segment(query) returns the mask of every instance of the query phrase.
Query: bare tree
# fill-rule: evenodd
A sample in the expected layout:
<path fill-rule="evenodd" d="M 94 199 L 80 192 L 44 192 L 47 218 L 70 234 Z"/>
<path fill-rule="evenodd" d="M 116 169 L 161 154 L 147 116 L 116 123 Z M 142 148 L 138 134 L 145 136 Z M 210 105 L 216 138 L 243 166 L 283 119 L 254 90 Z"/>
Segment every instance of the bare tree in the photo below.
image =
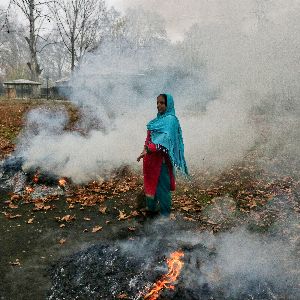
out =
<path fill-rule="evenodd" d="M 26 41 L 29 48 L 30 58 L 27 64 L 30 71 L 30 75 L 31 79 L 37 81 L 42 72 L 38 59 L 38 52 L 42 50 L 38 50 L 38 43 L 40 39 L 45 39 L 45 37 L 42 37 L 40 33 L 43 27 L 44 21 L 49 19 L 45 12 L 46 10 L 46 5 L 49 1 L 44 0 L 39 1 L 35 0 L 11 0 L 11 3 L 17 6 L 21 11 L 24 15 L 29 24 L 29 31 L 25 38 Z"/>
<path fill-rule="evenodd" d="M 63 42 L 71 57 L 71 70 L 75 68 L 76 63 L 80 62 L 84 55 L 88 52 L 96 49 L 103 37 L 102 25 L 106 17 L 106 9 L 104 0 L 60 0 L 58 1 L 53 1 L 50 6 L 52 14 L 55 20 Z"/>
<path fill-rule="evenodd" d="M 57 30 L 54 29 L 52 35 L 46 43 L 48 44 L 46 51 L 42 51 L 40 54 L 40 59 L 42 68 L 44 69 L 43 74 L 48 76 L 53 80 L 57 80 L 63 77 L 68 75 L 69 71 L 69 54 L 67 50 L 64 46 L 61 38 Z"/>
<path fill-rule="evenodd" d="M 16 20 L 8 20 L 7 10 L 3 9 L 0 9 L 0 22 L 1 26 L 0 35 L 0 67 L 1 71 L 6 78 L 13 79 L 17 77 L 28 77 L 29 73 L 26 64 L 28 57 L 28 53 L 27 44 L 24 38 L 25 32 L 24 27 Z"/>

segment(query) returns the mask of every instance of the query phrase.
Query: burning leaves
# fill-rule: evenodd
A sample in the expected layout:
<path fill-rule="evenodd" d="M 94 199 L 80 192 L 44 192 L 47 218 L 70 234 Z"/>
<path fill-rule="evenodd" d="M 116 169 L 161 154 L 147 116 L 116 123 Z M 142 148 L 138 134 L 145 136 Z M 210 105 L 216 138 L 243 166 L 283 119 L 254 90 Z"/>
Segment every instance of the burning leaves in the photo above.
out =
<path fill-rule="evenodd" d="M 64 188 L 67 184 L 67 179 L 66 178 L 62 178 L 58 180 L 58 185 Z"/>
<path fill-rule="evenodd" d="M 39 182 L 40 174 L 38 170 L 34 175 L 32 180 L 34 183 L 38 183 Z"/>
<path fill-rule="evenodd" d="M 155 283 L 151 289 L 144 297 L 145 300 L 154 300 L 158 299 L 163 289 L 175 289 L 174 285 L 176 282 L 179 276 L 184 263 L 182 260 L 183 256 L 184 258 L 184 253 L 181 251 L 176 251 L 172 253 L 171 253 L 169 258 L 167 259 L 168 273 L 162 276 L 162 278 Z"/>
<path fill-rule="evenodd" d="M 25 188 L 25 192 L 29 194 L 34 192 L 34 188 L 30 187 L 31 186 L 26 186 Z"/>

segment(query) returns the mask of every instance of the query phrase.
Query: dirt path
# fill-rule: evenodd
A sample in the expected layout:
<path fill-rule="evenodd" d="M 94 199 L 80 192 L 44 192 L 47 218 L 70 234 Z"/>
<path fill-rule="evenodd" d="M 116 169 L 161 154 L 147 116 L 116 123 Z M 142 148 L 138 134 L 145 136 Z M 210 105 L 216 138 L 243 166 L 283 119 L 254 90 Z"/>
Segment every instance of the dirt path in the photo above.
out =
<path fill-rule="evenodd" d="M 0 216 L 0 228 L 1 232 L 0 239 L 0 271 L 3 275 L 0 285 L 0 291 L 1 299 L 45 299 L 47 290 L 49 289 L 49 275 L 48 268 L 59 259 L 70 254 L 86 248 L 93 244 L 112 239 L 125 239 L 135 234 L 141 225 L 142 218 L 132 218 L 121 221 L 118 220 L 121 199 L 111 199 L 104 202 L 107 209 L 105 214 L 99 212 L 95 206 L 89 207 L 83 207 L 75 204 L 74 208 L 70 209 L 68 204 L 62 197 L 60 200 L 52 201 L 50 205 L 55 205 L 55 208 L 44 211 L 37 211 L 33 212 L 34 204 L 19 204 L 17 209 L 14 209 L 14 215 L 21 215 L 13 219 L 7 219 L 3 213 Z M 66 221 L 58 222 L 56 218 L 69 215 L 75 218 L 73 221 Z M 7 211 L 7 207 L 4 203 L 8 195 L 1 195 L 1 211 Z M 132 195 L 128 194 L 126 197 L 130 198 Z M 27 223 L 32 219 L 32 224 Z"/>

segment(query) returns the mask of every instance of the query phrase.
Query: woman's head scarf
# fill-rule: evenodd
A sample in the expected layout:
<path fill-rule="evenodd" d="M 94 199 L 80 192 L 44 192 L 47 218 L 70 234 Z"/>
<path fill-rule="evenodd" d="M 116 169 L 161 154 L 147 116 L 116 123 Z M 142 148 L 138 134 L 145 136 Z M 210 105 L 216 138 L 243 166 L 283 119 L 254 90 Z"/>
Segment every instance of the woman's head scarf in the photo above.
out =
<path fill-rule="evenodd" d="M 178 118 L 176 117 L 173 98 L 170 94 L 166 94 L 167 98 L 167 104 L 166 111 L 162 114 L 158 113 L 156 118 L 150 121 L 147 125 L 147 129 L 151 131 L 151 139 L 154 144 L 157 144 L 162 146 L 168 150 L 168 153 L 173 166 L 181 171 L 183 174 L 188 175 L 188 171 L 186 163 L 184 156 L 184 147 L 182 135 L 182 132 Z"/>

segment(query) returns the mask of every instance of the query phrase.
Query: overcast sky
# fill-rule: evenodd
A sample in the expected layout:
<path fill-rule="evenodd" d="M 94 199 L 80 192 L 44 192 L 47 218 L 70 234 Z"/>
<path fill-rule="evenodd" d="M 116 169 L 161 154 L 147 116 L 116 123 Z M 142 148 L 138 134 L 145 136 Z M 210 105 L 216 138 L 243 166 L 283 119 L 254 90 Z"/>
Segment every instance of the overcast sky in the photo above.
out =
<path fill-rule="evenodd" d="M 287 10 L 293 8 L 298 0 L 271 0 L 267 1 L 263 0 L 209 0 L 136 0 L 105 0 L 108 6 L 114 6 L 115 8 L 123 13 L 130 7 L 138 7 L 147 10 L 153 11 L 160 14 L 166 21 L 166 27 L 169 37 L 174 41 L 182 38 L 184 33 L 189 27 L 195 23 L 202 25 L 206 25 L 212 23 L 217 24 L 215 23 L 223 24 L 235 22 L 242 23 L 247 20 L 251 19 L 261 11 L 263 11 L 267 6 L 276 13 L 283 13 Z M 0 0 L 1 6 L 7 6 L 10 0 Z"/>
<path fill-rule="evenodd" d="M 147 3 L 155 4 L 156 1 L 134 0 L 106 0 L 107 6 L 114 6 L 115 8 L 123 13 L 130 7 L 141 7 L 145 9 L 155 11 L 160 14 L 166 19 L 166 23 L 167 29 L 169 35 L 172 40 L 180 39 L 183 33 L 191 24 L 195 22 L 194 17 L 190 14 L 191 10 L 189 9 L 191 0 L 173 0 L 171 4 L 167 5 L 160 4 L 156 7 L 151 6 Z M 0 0 L 0 5 L 3 7 L 7 7 L 9 3 L 9 0 Z M 174 14 L 175 12 L 176 18 L 173 14 L 173 9 L 175 9 Z M 172 12 L 169 11 L 172 6 Z M 186 11 L 186 13 L 181 13 L 184 12 Z M 20 18 L 22 17 L 20 14 Z"/>

